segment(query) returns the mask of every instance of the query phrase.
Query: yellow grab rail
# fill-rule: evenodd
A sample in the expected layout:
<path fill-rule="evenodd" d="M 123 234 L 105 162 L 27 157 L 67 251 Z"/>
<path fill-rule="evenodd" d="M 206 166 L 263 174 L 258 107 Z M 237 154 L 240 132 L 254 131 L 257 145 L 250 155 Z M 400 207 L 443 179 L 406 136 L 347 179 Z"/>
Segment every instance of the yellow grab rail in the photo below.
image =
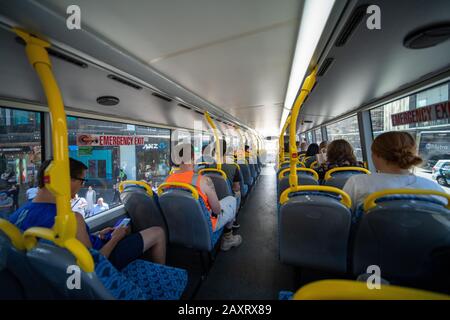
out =
<path fill-rule="evenodd" d="M 314 161 L 310 164 L 310 168 L 313 169 L 318 163 L 317 159 L 316 161 Z"/>
<path fill-rule="evenodd" d="M 16 249 L 21 250 L 25 250 L 25 245 L 23 237 L 21 232 L 15 225 L 4 219 L 0 219 L 0 230 L 4 232 L 6 236 L 10 239 L 11 243 Z"/>
<path fill-rule="evenodd" d="M 322 280 L 305 285 L 296 292 L 293 297 L 294 300 L 450 300 L 450 296 L 443 294 L 391 285 L 380 285 L 380 289 L 369 289 L 366 282 L 353 281 L 349 280 Z"/>
<path fill-rule="evenodd" d="M 316 81 L 316 77 L 317 67 L 315 67 L 308 77 L 305 80 L 302 86 L 300 93 L 295 100 L 294 105 L 291 111 L 291 115 L 289 131 L 289 138 L 290 160 L 290 167 L 291 169 L 289 177 L 289 183 L 291 187 L 296 187 L 298 184 L 296 169 L 296 163 L 298 160 L 298 152 L 296 144 L 297 125 L 297 121 L 300 110 L 306 98 L 309 94 L 313 87 Z"/>
<path fill-rule="evenodd" d="M 309 185 L 307 186 L 301 186 L 291 187 L 285 190 L 281 195 L 280 200 L 280 204 L 282 205 L 289 200 L 289 194 L 294 192 L 309 191 L 321 191 L 326 192 L 335 193 L 341 196 L 343 198 L 339 201 L 348 208 L 351 208 L 352 204 L 350 196 L 347 193 L 340 189 L 334 187 L 326 186 L 319 186 Z"/>
<path fill-rule="evenodd" d="M 204 116 L 210 126 L 213 130 L 213 134 L 214 134 L 216 149 L 215 147 L 215 152 L 217 168 L 220 170 L 222 165 L 222 159 L 221 148 L 218 134 L 217 132 L 218 130 L 214 122 L 211 118 L 208 112 L 205 112 Z"/>
<path fill-rule="evenodd" d="M 439 196 L 447 199 L 447 205 L 444 206 L 450 210 L 450 194 L 433 190 L 408 189 L 404 188 L 405 189 L 390 189 L 378 191 L 371 194 L 366 197 L 363 203 L 363 207 L 364 213 L 376 206 L 376 200 L 382 197 L 392 195 L 399 195 L 403 194 L 412 195 L 428 195 Z"/>
<path fill-rule="evenodd" d="M 284 154 L 285 153 L 284 146 L 284 136 L 288 126 L 290 123 L 291 115 L 289 115 L 286 120 L 285 124 L 284 124 L 280 135 L 279 142 L 279 159 L 278 164 L 279 162 L 279 168 L 284 159 L 285 159 Z"/>
<path fill-rule="evenodd" d="M 315 171 L 309 168 L 296 168 L 297 172 L 305 172 L 312 173 L 314 179 L 317 180 L 319 179 L 318 173 Z M 278 179 L 281 180 L 286 172 L 290 172 L 290 168 L 285 168 L 287 169 L 284 169 L 279 172 Z"/>
<path fill-rule="evenodd" d="M 297 168 L 299 164 L 302 168 L 306 168 L 306 167 L 304 163 L 299 161 L 297 164 Z M 280 164 L 279 168 L 281 168 L 282 165 L 286 164 L 290 164 L 290 163 L 289 159 L 288 161 L 284 161 Z"/>
<path fill-rule="evenodd" d="M 164 182 L 166 183 L 162 183 L 158 188 L 158 195 L 160 195 L 164 192 L 163 191 L 164 188 L 175 187 L 188 189 L 192 194 L 192 195 L 196 201 L 197 200 L 199 199 L 199 194 L 197 189 L 191 185 L 186 183 L 176 182 Z"/>
<path fill-rule="evenodd" d="M 153 197 L 153 191 L 150 185 L 147 183 L 143 181 L 129 180 L 125 180 L 127 181 L 122 181 L 119 185 L 119 192 L 122 193 L 125 185 L 137 185 L 145 188 L 145 189 L 147 193 L 148 194 Z"/>
<path fill-rule="evenodd" d="M 325 181 L 329 180 L 332 176 L 332 174 L 336 172 L 349 171 L 358 171 L 362 172 L 366 174 L 370 174 L 372 173 L 368 170 L 364 168 L 360 167 L 336 167 L 338 168 L 334 168 L 327 171 L 324 178 Z"/>
<path fill-rule="evenodd" d="M 211 168 L 204 168 L 206 169 L 202 169 L 197 172 L 199 173 L 197 174 L 202 175 L 203 173 L 212 172 L 220 173 L 223 178 L 226 179 L 227 179 L 227 175 L 226 174 L 223 170 L 219 169 Z"/>
<path fill-rule="evenodd" d="M 40 80 L 46 96 L 50 113 L 52 129 L 53 160 L 46 170 L 44 179 L 46 187 L 55 197 L 57 212 L 52 232 L 55 233 L 53 240 L 55 244 L 62 247 L 66 247 L 68 240 L 76 241 L 76 233 L 77 225 L 75 216 L 71 210 L 70 205 L 71 192 L 70 187 L 70 177 L 68 151 L 68 140 L 66 118 L 62 97 L 58 86 L 52 71 L 51 63 L 46 48 L 50 47 L 50 43 L 44 40 L 38 38 L 18 28 L 14 28 L 13 31 L 26 42 L 26 53 L 29 61 L 37 73 Z M 94 265 L 92 257 L 87 249 L 80 242 L 79 246 L 71 246 L 76 252 L 72 252 L 80 263 L 80 267 L 86 272 L 94 272 Z"/>
<path fill-rule="evenodd" d="M 94 262 L 90 253 L 84 245 L 80 241 L 75 238 L 65 239 L 61 246 L 61 247 L 66 248 L 76 259 L 77 263 L 81 269 L 87 272 L 94 272 Z M 37 240 L 38 238 L 48 240 L 54 243 L 58 242 L 56 240 L 57 235 L 55 231 L 51 229 L 38 227 L 33 227 L 26 230 L 23 235 L 24 239 L 25 246 L 29 251 L 36 246 Z"/>

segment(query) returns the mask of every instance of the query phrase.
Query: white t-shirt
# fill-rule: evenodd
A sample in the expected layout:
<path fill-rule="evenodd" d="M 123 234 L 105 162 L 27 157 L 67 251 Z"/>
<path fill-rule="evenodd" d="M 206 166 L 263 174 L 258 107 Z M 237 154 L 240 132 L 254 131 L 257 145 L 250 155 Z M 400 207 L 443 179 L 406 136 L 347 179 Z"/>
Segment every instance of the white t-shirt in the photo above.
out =
<path fill-rule="evenodd" d="M 348 193 L 351 198 L 353 209 L 357 208 L 360 203 L 362 203 L 366 196 L 370 194 L 381 190 L 405 188 L 410 189 L 428 189 L 442 192 L 446 192 L 437 183 L 431 180 L 411 174 L 407 175 L 380 173 L 374 173 L 370 175 L 360 174 L 351 176 L 347 181 L 343 189 L 344 192 Z M 447 200 L 441 197 L 435 197 L 446 205 Z"/>
<path fill-rule="evenodd" d="M 87 202 L 85 198 L 81 197 L 75 199 L 71 199 L 71 208 L 73 212 L 77 212 L 81 214 L 84 218 L 86 214 L 85 210 L 87 206 Z"/>
<path fill-rule="evenodd" d="M 38 190 L 38 188 L 36 187 L 31 187 L 33 188 L 29 188 L 26 192 L 26 195 L 28 200 L 32 200 L 36 197 Z"/>

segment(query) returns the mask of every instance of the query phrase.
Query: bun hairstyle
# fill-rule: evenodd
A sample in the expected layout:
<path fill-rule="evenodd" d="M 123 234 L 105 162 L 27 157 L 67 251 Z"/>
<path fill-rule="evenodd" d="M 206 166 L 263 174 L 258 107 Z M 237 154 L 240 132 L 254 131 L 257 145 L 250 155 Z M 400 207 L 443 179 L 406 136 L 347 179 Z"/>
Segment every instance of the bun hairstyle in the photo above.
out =
<path fill-rule="evenodd" d="M 417 154 L 415 140 L 408 132 L 387 132 L 378 136 L 374 141 L 371 148 L 372 152 L 377 156 L 387 161 L 388 163 L 396 165 L 402 169 L 409 169 L 420 164 L 422 160 Z"/>

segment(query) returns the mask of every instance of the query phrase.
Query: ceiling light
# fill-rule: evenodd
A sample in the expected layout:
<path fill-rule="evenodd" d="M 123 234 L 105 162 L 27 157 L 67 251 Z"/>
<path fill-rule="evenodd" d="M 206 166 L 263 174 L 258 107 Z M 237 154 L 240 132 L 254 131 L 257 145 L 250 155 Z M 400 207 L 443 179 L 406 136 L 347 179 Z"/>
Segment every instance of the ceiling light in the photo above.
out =
<path fill-rule="evenodd" d="M 280 125 L 280 131 L 292 107 L 304 78 L 305 78 L 310 62 L 318 43 L 335 1 L 336 0 L 306 0 L 303 10 L 297 40 L 295 52 L 290 75 L 288 87 L 285 99 L 283 112 Z"/>

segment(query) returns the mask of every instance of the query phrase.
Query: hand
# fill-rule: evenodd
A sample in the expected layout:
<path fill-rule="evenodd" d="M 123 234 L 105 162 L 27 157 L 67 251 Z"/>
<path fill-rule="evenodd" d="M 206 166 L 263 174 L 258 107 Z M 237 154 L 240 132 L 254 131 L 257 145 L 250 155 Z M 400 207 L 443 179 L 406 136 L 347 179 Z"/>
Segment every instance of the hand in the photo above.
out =
<path fill-rule="evenodd" d="M 104 239 L 105 235 L 110 232 L 113 232 L 114 230 L 114 228 L 110 227 L 108 227 L 104 229 L 99 232 L 99 235 L 100 239 Z"/>
<path fill-rule="evenodd" d="M 111 236 L 111 240 L 114 240 L 119 241 L 123 239 L 129 232 L 129 227 L 127 226 L 122 226 L 115 228 Z"/>

